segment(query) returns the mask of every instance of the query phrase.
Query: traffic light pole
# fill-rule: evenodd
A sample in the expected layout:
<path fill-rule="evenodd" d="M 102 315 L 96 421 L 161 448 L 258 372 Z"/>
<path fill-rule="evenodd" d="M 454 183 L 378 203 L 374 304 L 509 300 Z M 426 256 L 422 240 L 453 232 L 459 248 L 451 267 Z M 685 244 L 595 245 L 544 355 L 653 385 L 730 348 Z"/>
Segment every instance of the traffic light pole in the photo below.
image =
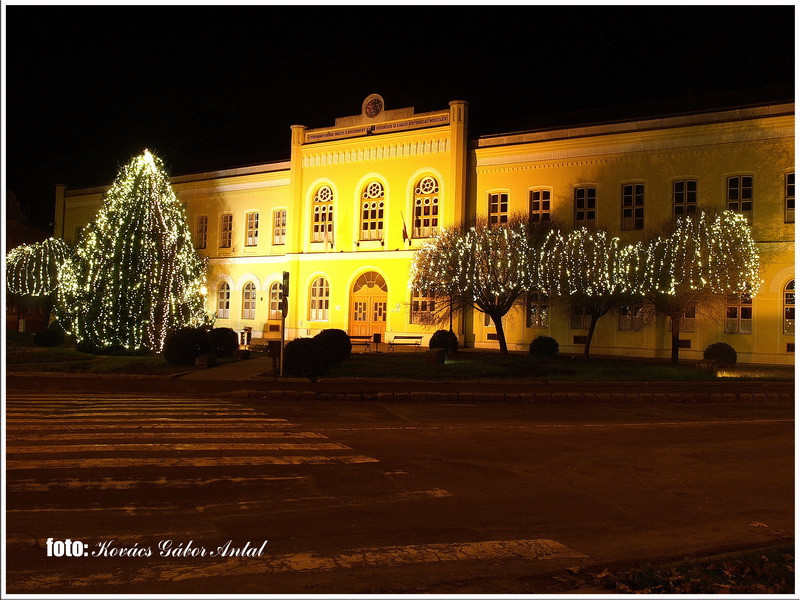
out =
<path fill-rule="evenodd" d="M 281 292 L 281 323 L 280 358 L 280 370 L 279 375 L 282 379 L 284 376 L 284 357 L 285 335 L 285 324 L 288 311 L 289 279 L 289 272 L 284 271 Z"/>

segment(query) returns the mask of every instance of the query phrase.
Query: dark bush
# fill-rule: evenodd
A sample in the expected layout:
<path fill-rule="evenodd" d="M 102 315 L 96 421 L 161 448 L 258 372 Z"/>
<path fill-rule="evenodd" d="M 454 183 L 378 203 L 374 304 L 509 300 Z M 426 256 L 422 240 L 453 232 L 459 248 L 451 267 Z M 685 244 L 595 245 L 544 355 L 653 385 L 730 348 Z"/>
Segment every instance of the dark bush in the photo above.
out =
<path fill-rule="evenodd" d="M 98 349 L 93 343 L 88 340 L 82 340 L 76 343 L 76 349 L 78 352 L 94 354 L 98 354 Z"/>
<path fill-rule="evenodd" d="M 239 349 L 239 338 L 236 332 L 230 328 L 214 328 L 209 333 L 210 348 L 212 353 L 219 357 L 231 357 L 235 351 Z"/>
<path fill-rule="evenodd" d="M 317 377 L 326 373 L 331 368 L 331 358 L 324 350 L 324 344 L 315 338 L 297 338 L 285 344 L 284 353 L 284 372 L 297 377 Z"/>
<path fill-rule="evenodd" d="M 529 349 L 530 354 L 534 356 L 545 357 L 552 357 L 558 354 L 559 350 L 559 344 L 554 338 L 542 335 L 535 338 L 531 343 Z"/>
<path fill-rule="evenodd" d="M 347 358 L 351 355 L 352 349 L 352 344 L 346 332 L 340 329 L 325 329 L 314 337 L 321 345 L 323 353 L 329 356 L 330 362 L 333 366 L 338 366 Z"/>
<path fill-rule="evenodd" d="M 447 330 L 437 330 L 430 339 L 429 346 L 430 349 L 441 348 L 446 349 L 449 353 L 456 352 L 459 346 L 458 339 L 454 332 Z"/>
<path fill-rule="evenodd" d="M 718 342 L 708 346 L 705 350 L 703 356 L 707 360 L 714 360 L 719 366 L 731 366 L 736 364 L 738 358 L 735 349 L 728 344 L 722 342 Z"/>
<path fill-rule="evenodd" d="M 169 363 L 179 365 L 195 365 L 195 359 L 202 354 L 209 354 L 209 345 L 208 336 L 205 330 L 192 328 L 182 328 L 180 329 L 171 331 L 167 334 L 164 347 L 164 357 Z"/>
<path fill-rule="evenodd" d="M 49 328 L 37 332 L 34 337 L 34 342 L 36 346 L 50 347 L 62 345 L 64 343 L 65 337 L 64 332 L 59 329 Z"/>

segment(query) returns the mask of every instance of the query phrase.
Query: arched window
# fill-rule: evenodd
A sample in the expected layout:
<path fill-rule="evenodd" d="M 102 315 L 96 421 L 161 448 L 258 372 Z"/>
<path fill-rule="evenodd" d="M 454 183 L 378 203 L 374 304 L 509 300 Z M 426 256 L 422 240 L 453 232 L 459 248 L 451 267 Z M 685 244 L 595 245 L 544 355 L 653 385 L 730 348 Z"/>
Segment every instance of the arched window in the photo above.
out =
<path fill-rule="evenodd" d="M 269 311 L 268 320 L 281 320 L 282 316 L 281 311 L 282 289 L 282 284 L 279 282 L 275 282 L 270 286 L 269 293 Z"/>
<path fill-rule="evenodd" d="M 242 305 L 242 319 L 255 319 L 256 305 L 256 288 L 254 283 L 248 281 L 243 288 Z"/>
<path fill-rule="evenodd" d="M 438 226 L 439 222 L 439 185 L 437 179 L 427 176 L 419 180 L 415 186 L 414 191 L 414 199 L 412 233 L 412 238 L 424 238 L 431 237 Z"/>
<path fill-rule="evenodd" d="M 217 318 L 222 319 L 228 319 L 230 315 L 230 287 L 228 283 L 224 282 L 220 284 L 218 291 L 218 301 Z"/>
<path fill-rule="evenodd" d="M 319 277 L 312 282 L 310 297 L 310 303 L 309 320 L 314 321 L 328 321 L 329 296 L 330 294 L 328 281 L 323 277 Z"/>
<path fill-rule="evenodd" d="M 333 245 L 333 193 L 330 187 L 326 186 L 322 186 L 317 191 L 313 200 L 313 209 L 312 242 L 329 242 Z"/>
<path fill-rule="evenodd" d="M 783 332 L 787 335 L 794 335 L 795 301 L 795 281 L 791 280 L 785 285 L 783 293 Z"/>
<path fill-rule="evenodd" d="M 381 183 L 374 181 L 368 184 L 364 189 L 362 193 L 361 217 L 360 240 L 383 240 L 384 218 L 384 189 Z"/>

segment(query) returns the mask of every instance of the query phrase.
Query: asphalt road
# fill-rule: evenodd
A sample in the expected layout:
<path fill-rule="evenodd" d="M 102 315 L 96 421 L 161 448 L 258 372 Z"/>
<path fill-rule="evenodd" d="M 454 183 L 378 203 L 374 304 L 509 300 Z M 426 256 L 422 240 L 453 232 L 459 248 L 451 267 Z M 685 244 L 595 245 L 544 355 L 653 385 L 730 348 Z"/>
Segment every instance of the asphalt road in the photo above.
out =
<path fill-rule="evenodd" d="M 580 404 L 309 402 L 291 403 L 231 397 L 162 397 L 130 395 L 13 392 L 7 399 L 7 591 L 14 593 L 543 593 L 569 590 L 565 569 L 670 559 L 786 542 L 793 534 L 793 402 Z M 84 557 L 47 557 L 47 538 L 77 540 L 87 545 Z M 206 556 L 159 556 L 162 541 L 171 540 L 171 550 L 206 548 Z M 134 552 L 149 548 L 150 556 L 103 556 L 114 549 Z M 226 556 L 248 542 L 258 556 Z"/>

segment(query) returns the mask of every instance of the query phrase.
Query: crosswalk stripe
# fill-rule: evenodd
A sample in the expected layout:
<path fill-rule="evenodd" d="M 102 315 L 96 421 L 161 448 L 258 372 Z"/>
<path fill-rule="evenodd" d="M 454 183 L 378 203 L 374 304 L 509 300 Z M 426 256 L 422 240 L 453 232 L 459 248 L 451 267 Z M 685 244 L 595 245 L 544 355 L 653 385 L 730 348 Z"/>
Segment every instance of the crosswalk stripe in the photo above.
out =
<path fill-rule="evenodd" d="M 380 462 L 375 458 L 357 455 L 332 457 L 319 455 L 293 455 L 289 456 L 192 457 L 174 458 L 167 457 L 157 458 L 121 458 L 117 457 L 101 458 L 91 458 L 20 460 L 6 460 L 7 471 L 16 470 L 78 469 L 101 468 L 158 467 L 162 468 L 183 467 L 255 466 L 319 464 L 355 464 Z"/>
<path fill-rule="evenodd" d="M 77 433 L 47 434 L 19 434 L 11 433 L 7 434 L 7 442 L 14 443 L 21 441 L 49 442 L 54 441 L 91 440 L 139 439 L 137 440 L 154 439 L 202 439 L 206 440 L 238 438 L 243 439 L 249 438 L 268 439 L 305 439 L 314 438 L 327 439 L 324 435 L 313 432 L 267 431 L 236 431 L 216 433 L 206 431 L 196 432 L 147 432 L 134 431 L 130 432 Z"/>
<path fill-rule="evenodd" d="M 32 419 L 28 418 L 22 419 L 7 419 L 7 423 L 11 425 L 22 424 L 32 424 L 45 425 L 50 423 L 78 425 L 106 423 L 113 424 L 120 424 L 120 420 L 110 420 L 104 417 L 91 419 L 75 419 L 63 417 L 54 417 L 47 419 Z M 185 419 L 179 416 L 167 417 L 159 417 L 145 418 L 127 418 L 121 423 L 128 424 L 134 423 L 141 424 L 145 424 L 153 422 L 192 423 L 197 423 L 204 424 L 210 421 L 197 419 Z M 248 419 L 224 419 L 224 423 L 248 423 L 252 424 L 259 423 L 286 423 L 286 419 L 268 418 L 262 418 L 261 417 Z M 219 418 L 216 422 L 222 422 Z"/>
<path fill-rule="evenodd" d="M 33 419 L 45 422 L 67 419 L 101 418 L 118 417 L 122 418 L 139 417 L 151 419 L 166 418 L 229 418 L 264 420 L 274 420 L 262 417 L 259 413 L 251 412 L 208 412 L 194 411 L 184 413 L 164 410 L 148 414 L 136 411 L 125 412 L 111 411 L 78 412 L 74 413 L 68 412 L 42 414 L 32 413 L 21 413 L 7 412 L 7 420 L 23 420 Z"/>
<path fill-rule="evenodd" d="M 134 423 L 129 419 L 124 422 L 110 421 L 105 423 L 87 422 L 78 423 L 74 422 L 55 423 L 56 427 L 51 427 L 51 430 L 65 429 L 74 432 L 76 424 L 83 431 L 95 430 L 102 430 L 106 431 L 119 430 L 166 429 L 173 430 L 229 430 L 242 431 L 246 430 L 259 431 L 265 430 L 295 428 L 300 426 L 286 422 L 255 422 L 251 421 L 210 423 L 206 421 L 172 421 L 167 423 L 163 422 L 138 421 Z M 38 422 L 21 423 L 17 422 L 7 422 L 9 432 L 32 430 L 37 431 L 42 431 L 42 424 Z"/>
<path fill-rule="evenodd" d="M 337 443 L 152 443 L 148 444 L 130 443 L 118 443 L 114 444 L 75 444 L 53 445 L 15 445 L 7 447 L 6 454 L 34 454 L 102 452 L 110 452 L 114 451 L 123 452 L 199 451 L 237 451 L 242 450 L 265 451 L 287 450 L 292 451 L 321 450 L 353 450 L 348 446 Z"/>
<path fill-rule="evenodd" d="M 288 483 L 307 482 L 309 478 L 304 475 L 288 475 L 282 476 L 264 475 L 253 477 L 235 477 L 229 476 L 201 478 L 168 479 L 165 477 L 157 479 L 105 479 L 95 480 L 82 480 L 73 478 L 61 479 L 51 479 L 47 482 L 43 483 L 33 480 L 9 481 L 6 489 L 17 492 L 50 492 L 57 489 L 123 490 L 152 485 L 173 488 L 199 487 L 223 483 L 229 483 L 238 485 L 260 483 Z"/>

